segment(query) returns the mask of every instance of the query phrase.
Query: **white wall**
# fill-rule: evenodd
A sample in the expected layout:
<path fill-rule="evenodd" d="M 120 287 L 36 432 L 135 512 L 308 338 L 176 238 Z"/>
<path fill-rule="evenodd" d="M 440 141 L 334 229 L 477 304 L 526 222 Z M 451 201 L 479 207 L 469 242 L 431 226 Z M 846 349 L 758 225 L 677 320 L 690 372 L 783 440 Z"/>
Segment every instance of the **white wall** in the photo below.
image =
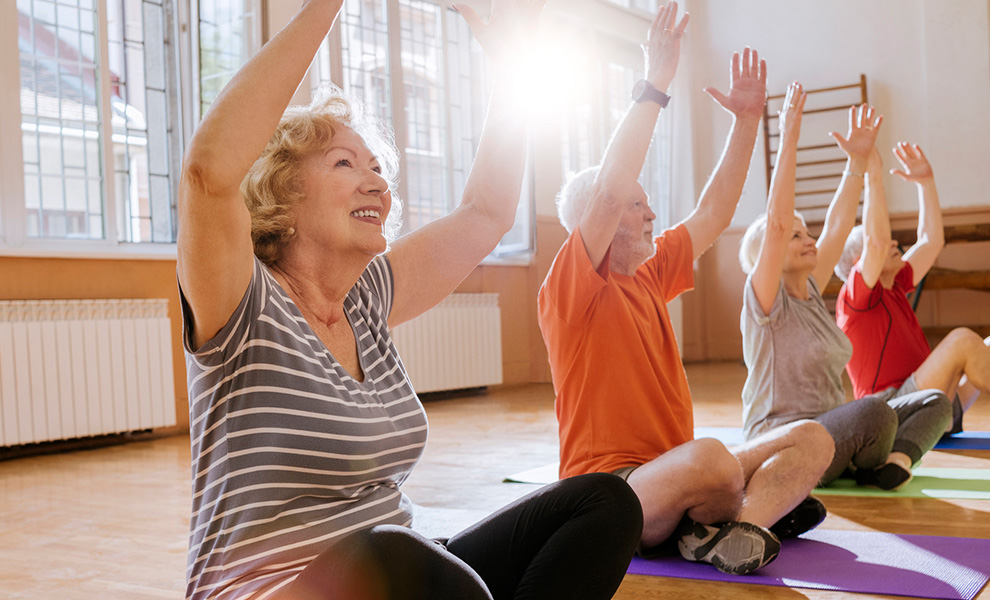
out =
<path fill-rule="evenodd" d="M 900 139 L 920 144 L 933 164 L 944 208 L 990 205 L 990 18 L 987 0 L 828 0 L 763 0 L 756 2 L 713 0 L 684 0 L 691 15 L 689 30 L 690 63 L 682 64 L 677 77 L 684 77 L 691 95 L 695 186 L 700 189 L 721 151 L 729 126 L 720 109 L 700 90 L 708 84 L 725 90 L 730 53 L 751 45 L 767 60 L 769 94 L 781 93 L 792 79 L 801 81 L 808 89 L 855 83 L 861 73 L 866 73 L 870 100 L 886 116 L 878 142 L 888 169 L 897 164 L 889 150 Z M 734 226 L 744 226 L 765 209 L 766 184 L 761 133 Z M 912 212 L 918 208 L 914 188 L 889 175 L 885 182 L 892 212 Z"/>

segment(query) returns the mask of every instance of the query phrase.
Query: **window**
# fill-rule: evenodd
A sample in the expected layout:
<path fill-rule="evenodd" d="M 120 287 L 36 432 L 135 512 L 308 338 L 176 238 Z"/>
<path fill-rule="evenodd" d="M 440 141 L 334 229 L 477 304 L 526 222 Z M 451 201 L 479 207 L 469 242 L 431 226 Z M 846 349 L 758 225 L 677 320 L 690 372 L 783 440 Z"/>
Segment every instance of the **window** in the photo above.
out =
<path fill-rule="evenodd" d="M 178 173 L 177 154 L 169 149 L 178 144 L 175 56 L 166 40 L 175 20 L 170 7 L 161 0 L 17 0 L 15 6 L 5 4 L 2 17 L 16 19 L 19 63 L 20 153 L 4 175 L 20 174 L 24 194 L 4 194 L 0 212 L 4 246 L 13 247 L 54 240 L 84 240 L 108 243 L 174 242 L 176 229 L 173 173 Z"/>
<path fill-rule="evenodd" d="M 568 114 L 562 136 L 564 141 L 562 156 L 564 182 L 575 173 L 598 163 L 604 154 L 607 144 L 630 104 L 630 93 L 635 82 L 643 77 L 642 67 L 631 67 L 642 63 L 642 55 L 638 48 L 605 48 L 603 60 L 598 61 L 594 77 L 587 78 L 569 106 L 565 108 Z M 653 137 L 653 141 L 639 179 L 650 199 L 650 207 L 657 215 L 653 230 L 658 233 L 670 226 L 670 141 L 671 111 L 676 108 L 672 106 L 663 110 Z M 587 59 L 585 64 L 591 64 L 595 61 Z"/>
<path fill-rule="evenodd" d="M 369 112 L 393 126 L 401 156 L 399 194 L 404 203 L 402 232 L 408 232 L 445 215 L 458 205 L 480 138 L 488 97 L 483 50 L 472 38 L 466 22 L 454 11 L 433 2 L 418 0 L 346 0 L 339 19 L 339 36 L 331 34 L 317 58 L 313 85 L 333 81 L 349 94 L 362 101 Z M 532 203 L 524 190 L 514 229 L 503 238 L 496 255 L 530 250 Z"/>
<path fill-rule="evenodd" d="M 198 99 L 200 115 L 204 114 L 216 97 L 233 76 L 261 46 L 262 30 L 261 8 L 258 0 L 197 0 L 197 14 L 199 56 L 198 64 L 199 70 L 197 80 L 199 87 Z"/>

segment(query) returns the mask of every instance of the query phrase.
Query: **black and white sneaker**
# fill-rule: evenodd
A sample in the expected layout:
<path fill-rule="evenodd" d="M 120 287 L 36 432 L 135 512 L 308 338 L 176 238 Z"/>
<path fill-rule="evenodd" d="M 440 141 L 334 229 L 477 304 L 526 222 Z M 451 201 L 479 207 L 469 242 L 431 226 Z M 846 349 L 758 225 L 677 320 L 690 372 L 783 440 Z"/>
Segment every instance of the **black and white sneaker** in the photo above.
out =
<path fill-rule="evenodd" d="M 708 562 L 724 573 L 739 575 L 748 574 L 772 562 L 779 555 L 780 543 L 777 537 L 769 530 L 751 523 L 732 521 L 723 524 L 705 525 L 697 522 L 685 516 L 676 532 L 678 549 L 683 558 L 690 561 Z"/>
<path fill-rule="evenodd" d="M 768 529 L 780 540 L 793 538 L 813 529 L 823 522 L 827 515 L 826 509 L 823 503 L 810 495 Z"/>

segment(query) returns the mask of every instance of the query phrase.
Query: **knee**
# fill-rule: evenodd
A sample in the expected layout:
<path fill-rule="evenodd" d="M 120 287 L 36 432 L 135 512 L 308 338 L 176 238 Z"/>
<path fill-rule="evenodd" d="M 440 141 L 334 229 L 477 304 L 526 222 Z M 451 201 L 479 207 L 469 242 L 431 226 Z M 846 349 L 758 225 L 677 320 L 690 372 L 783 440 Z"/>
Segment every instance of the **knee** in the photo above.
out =
<path fill-rule="evenodd" d="M 565 486 L 570 489 L 570 493 L 584 495 L 589 501 L 589 505 L 595 510 L 608 516 L 609 520 L 617 526 L 623 525 L 635 532 L 637 540 L 643 525 L 643 513 L 640 499 L 624 479 L 610 473 L 592 473 L 569 478 L 562 481 Z"/>
<path fill-rule="evenodd" d="M 898 417 L 896 412 L 884 399 L 873 396 L 869 396 L 854 401 L 858 404 L 858 422 L 871 424 L 871 427 L 881 432 L 888 431 L 892 434 L 898 429 Z"/>
<path fill-rule="evenodd" d="M 824 425 L 813 420 L 805 420 L 795 423 L 790 435 L 794 447 L 798 448 L 802 456 L 811 465 L 823 472 L 831 464 L 835 451 L 835 441 Z"/>
<path fill-rule="evenodd" d="M 347 539 L 357 543 L 361 547 L 377 555 L 390 550 L 421 544 L 420 536 L 409 528 L 397 525 L 378 525 L 348 537 Z"/>
<path fill-rule="evenodd" d="M 946 426 L 952 419 L 952 402 L 942 390 L 933 389 L 925 390 L 926 394 L 921 401 L 922 406 L 929 410 L 932 417 L 940 422 L 944 422 Z"/>
<path fill-rule="evenodd" d="M 699 487 L 715 489 L 735 495 L 741 495 L 745 486 L 745 481 L 742 469 L 738 459 L 719 441 L 711 438 L 703 438 L 692 442 L 692 455 L 690 459 L 693 469 L 692 477 Z"/>
<path fill-rule="evenodd" d="M 953 352 L 962 354 L 963 358 L 969 353 L 985 351 L 986 346 L 984 340 L 979 335 L 969 328 L 959 327 L 952 330 L 938 345 L 938 347 L 944 346 L 952 350 Z"/>

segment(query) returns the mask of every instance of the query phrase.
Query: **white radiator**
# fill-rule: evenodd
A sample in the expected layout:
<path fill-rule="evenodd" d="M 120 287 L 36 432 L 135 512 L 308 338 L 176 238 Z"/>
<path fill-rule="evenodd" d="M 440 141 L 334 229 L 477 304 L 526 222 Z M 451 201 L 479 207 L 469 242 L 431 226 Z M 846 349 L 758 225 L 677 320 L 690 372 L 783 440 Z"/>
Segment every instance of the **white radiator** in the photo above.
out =
<path fill-rule="evenodd" d="M 165 299 L 110 299 L 97 300 L 0 301 L 0 447 L 123 432 L 175 425 L 176 421 L 170 323 Z"/>
<path fill-rule="evenodd" d="M 392 336 L 416 392 L 426 392 L 480 387 L 502 383 L 501 320 L 497 294 L 452 294 L 437 306 L 416 318 L 393 329 Z"/>

